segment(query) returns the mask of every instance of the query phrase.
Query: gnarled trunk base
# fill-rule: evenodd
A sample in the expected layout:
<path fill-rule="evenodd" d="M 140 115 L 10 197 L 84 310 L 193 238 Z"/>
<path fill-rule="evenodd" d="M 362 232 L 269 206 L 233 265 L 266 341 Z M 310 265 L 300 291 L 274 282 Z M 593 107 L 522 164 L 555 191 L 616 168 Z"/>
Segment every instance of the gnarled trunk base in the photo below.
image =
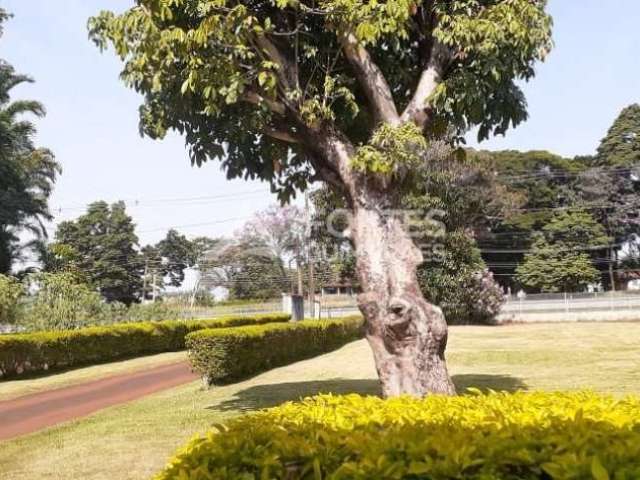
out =
<path fill-rule="evenodd" d="M 364 294 L 361 298 L 361 308 L 367 320 L 367 338 L 373 350 L 377 371 L 381 382 L 382 392 L 385 397 L 408 395 L 420 397 L 430 394 L 455 395 L 455 389 L 448 373 L 444 356 L 447 340 L 447 326 L 440 309 L 429 304 L 419 295 L 409 294 L 392 298 L 387 306 L 380 306 L 377 301 L 369 301 L 370 295 Z"/>
<path fill-rule="evenodd" d="M 372 348 L 377 369 L 385 397 L 408 395 L 420 397 L 430 394 L 455 395 L 455 389 L 447 370 L 444 354 L 447 342 L 447 325 L 441 310 L 424 299 L 419 287 L 416 272 L 422 260 L 422 254 L 414 243 L 401 219 L 383 214 L 378 210 L 367 208 L 356 208 L 352 220 L 352 235 L 356 248 L 358 273 L 364 292 L 358 299 L 359 306 L 367 322 L 367 338 Z"/>

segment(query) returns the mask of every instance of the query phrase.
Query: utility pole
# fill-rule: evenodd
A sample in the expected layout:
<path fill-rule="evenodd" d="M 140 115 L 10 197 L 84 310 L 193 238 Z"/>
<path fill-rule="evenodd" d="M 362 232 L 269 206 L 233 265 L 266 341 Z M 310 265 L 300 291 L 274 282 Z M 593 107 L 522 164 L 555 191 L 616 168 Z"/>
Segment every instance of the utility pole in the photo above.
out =
<path fill-rule="evenodd" d="M 303 255 L 301 251 L 301 247 L 300 245 L 298 249 L 299 251 L 297 261 L 297 270 L 298 284 L 297 288 L 298 292 L 297 291 L 298 295 L 303 296 L 304 294 L 303 284 L 302 265 L 301 266 Z"/>
<path fill-rule="evenodd" d="M 146 303 L 147 287 L 148 266 L 148 258 L 145 258 L 145 263 L 143 279 L 143 287 L 142 292 L 143 294 L 142 299 L 142 303 Z"/>
<path fill-rule="evenodd" d="M 190 300 L 189 305 L 192 310 L 194 309 L 195 304 L 201 281 L 201 274 L 199 270 L 198 271 L 198 275 L 191 297 L 190 295 Z"/>
<path fill-rule="evenodd" d="M 309 207 L 309 197 L 308 192 L 305 192 L 305 208 L 306 230 L 307 254 L 309 277 L 308 295 L 310 316 L 312 319 L 315 318 L 315 273 L 312 243 L 311 236 L 311 219 Z"/>
<path fill-rule="evenodd" d="M 154 271 L 152 278 L 152 302 L 155 303 L 156 299 L 156 274 Z"/>

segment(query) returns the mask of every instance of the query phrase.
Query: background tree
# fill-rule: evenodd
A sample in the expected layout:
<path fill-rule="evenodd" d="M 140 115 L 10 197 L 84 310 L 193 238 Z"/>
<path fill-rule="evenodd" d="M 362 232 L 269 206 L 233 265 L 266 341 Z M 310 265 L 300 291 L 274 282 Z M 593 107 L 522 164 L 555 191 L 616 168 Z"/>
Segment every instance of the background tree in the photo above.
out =
<path fill-rule="evenodd" d="M 240 237 L 261 239 L 277 258 L 281 259 L 283 265 L 292 257 L 300 257 L 305 239 L 305 214 L 298 206 L 282 206 L 272 205 L 265 210 L 255 214 L 253 218 L 246 223 L 240 233 Z"/>
<path fill-rule="evenodd" d="M 574 210 L 559 210 L 554 215 L 552 219 L 541 229 L 549 243 L 575 248 L 577 250 L 582 249 L 586 252 L 591 252 L 600 250 L 608 245 L 611 240 L 606 234 L 605 228 L 599 223 L 594 218 L 590 213 L 584 211 Z"/>
<path fill-rule="evenodd" d="M 32 122 L 24 119 L 25 115 L 41 117 L 45 114 L 44 107 L 38 102 L 25 100 L 11 101 L 11 91 L 18 86 L 34 81 L 28 77 L 17 74 L 12 66 L 0 59 L 0 273 L 9 273 L 16 261 L 23 258 L 27 250 L 36 245 L 37 241 L 46 237 L 44 221 L 52 219 L 47 205 L 56 179 L 60 171 L 60 167 L 49 150 L 36 147 L 34 143 L 36 128 Z M 4 10 L 0 8 L 0 37 L 2 33 L 2 23 L 9 17 Z M 27 231 L 34 240 L 21 245 L 21 235 Z"/>
<path fill-rule="evenodd" d="M 534 236 L 553 218 L 554 212 L 577 206 L 573 185 L 577 176 L 588 167 L 578 160 L 565 158 L 546 151 L 519 152 L 515 151 L 485 152 L 470 152 L 481 161 L 492 166 L 497 174 L 496 182 L 512 197 L 511 205 L 502 212 L 490 213 L 488 228 L 478 231 L 477 241 L 485 261 L 503 287 L 514 291 L 520 288 L 515 271 L 518 265 L 522 264 L 525 255 L 532 248 Z"/>
<path fill-rule="evenodd" d="M 594 257 L 609 245 L 611 240 L 606 234 L 604 228 L 588 213 L 581 211 L 572 211 L 562 210 L 556 212 L 551 220 L 542 228 L 541 233 L 535 233 L 531 251 L 524 256 L 523 263 L 516 268 L 517 278 L 524 286 L 537 292 L 575 292 L 584 291 L 588 286 L 598 282 L 600 275 L 594 264 Z"/>
<path fill-rule="evenodd" d="M 13 325 L 18 319 L 20 311 L 20 302 L 25 295 L 26 292 L 24 287 L 16 278 L 0 274 L 0 327 L 4 325 Z"/>
<path fill-rule="evenodd" d="M 201 164 L 209 159 L 220 159 L 229 177 L 259 178 L 268 182 L 283 201 L 315 180 L 325 181 L 343 198 L 351 213 L 349 233 L 357 254 L 357 272 L 363 292 L 358 301 L 367 322 L 367 337 L 372 347 L 384 395 L 454 393 L 444 358 L 448 330 L 442 312 L 421 297 L 416 273 L 423 257 L 398 216 L 384 213 L 396 210 L 403 191 L 410 187 L 415 166 L 430 160 L 432 139 L 443 137 L 458 139 L 475 126 L 482 140 L 526 119 L 525 99 L 516 81 L 533 78 L 535 62 L 544 58 L 551 45 L 550 22 L 543 0 L 372 1 L 364 0 L 279 1 L 272 3 L 140 0 L 121 16 L 106 11 L 90 21 L 91 36 L 102 49 L 111 43 L 124 62 L 123 79 L 145 97 L 141 112 L 141 130 L 153 138 L 163 138 L 171 128 L 185 135 L 193 163 Z"/>
<path fill-rule="evenodd" d="M 63 222 L 59 225 L 55 235 L 57 243 L 70 246 L 77 253 L 80 270 L 86 274 L 89 284 L 95 287 L 108 302 L 120 302 L 128 305 L 139 300 L 141 295 L 143 266 L 137 250 L 138 239 L 135 233 L 135 227 L 131 218 L 127 215 L 124 202 L 118 202 L 110 206 L 105 202 L 100 201 L 89 205 L 86 213 L 74 221 Z"/>
<path fill-rule="evenodd" d="M 256 213 L 253 218 L 246 223 L 239 235 L 241 243 L 253 250 L 258 245 L 269 250 L 260 255 L 269 259 L 269 264 L 276 260 L 281 274 L 277 284 L 282 288 L 282 280 L 289 277 L 288 268 L 294 260 L 297 268 L 297 280 L 291 279 L 292 284 L 303 285 L 307 283 L 308 276 L 303 272 L 309 261 L 308 256 L 309 252 L 308 247 L 309 238 L 306 231 L 305 214 L 301 209 L 295 206 L 281 206 L 274 205 L 261 212 Z M 288 290 L 288 286 L 281 289 L 278 294 Z"/>
<path fill-rule="evenodd" d="M 282 292 L 289 289 L 290 279 L 288 272 L 283 273 L 280 259 L 274 255 L 269 246 L 259 238 L 253 237 L 240 237 L 236 239 L 219 242 L 217 249 L 208 251 L 199 265 L 202 286 L 210 290 L 219 287 L 227 289 L 230 298 L 244 300 L 254 299 L 261 300 L 279 298 Z"/>
<path fill-rule="evenodd" d="M 625 167 L 638 166 L 640 163 L 640 104 L 632 104 L 624 109 L 613 123 L 604 139 L 600 143 L 595 160 L 599 166 L 620 166 Z"/>
<path fill-rule="evenodd" d="M 193 242 L 175 230 L 170 229 L 164 239 L 153 245 L 147 245 L 141 249 L 142 263 L 144 267 L 143 282 L 143 298 L 147 299 L 153 297 L 154 292 L 162 291 L 167 287 L 181 287 L 184 281 L 186 269 L 196 266 L 205 244 L 210 245 L 205 237 L 201 237 Z"/>
<path fill-rule="evenodd" d="M 175 287 L 180 287 L 184 281 L 185 275 L 184 271 L 188 268 L 194 266 L 197 260 L 194 253 L 194 246 L 186 237 L 175 230 L 171 228 L 167 233 L 166 237 L 157 244 L 157 249 L 160 256 L 164 258 L 165 268 L 164 275 L 166 284 Z"/>
<path fill-rule="evenodd" d="M 562 246 L 562 244 L 551 244 L 540 234 L 534 242 L 532 251 L 525 256 L 524 261 L 516 270 L 518 280 L 525 286 L 537 292 L 545 293 L 566 292 L 579 292 L 584 290 L 599 279 L 599 272 L 593 265 L 589 256 L 570 247 Z"/>
<path fill-rule="evenodd" d="M 600 268 L 603 274 L 603 283 L 612 289 L 616 289 L 617 279 L 616 269 L 620 267 L 622 250 L 636 250 L 640 228 L 640 154 L 640 105 L 634 104 L 624 109 L 614 123 L 601 143 L 595 156 L 584 158 L 589 167 L 580 177 L 576 187 L 580 205 L 589 210 L 604 228 L 611 239 L 611 243 L 607 249 L 603 250 L 607 260 L 606 268 Z"/>
<path fill-rule="evenodd" d="M 190 263 L 197 264 L 203 256 L 205 254 L 209 251 L 212 251 L 218 248 L 223 241 L 219 238 L 212 238 L 204 236 L 194 238 L 191 242 L 191 254 Z"/>

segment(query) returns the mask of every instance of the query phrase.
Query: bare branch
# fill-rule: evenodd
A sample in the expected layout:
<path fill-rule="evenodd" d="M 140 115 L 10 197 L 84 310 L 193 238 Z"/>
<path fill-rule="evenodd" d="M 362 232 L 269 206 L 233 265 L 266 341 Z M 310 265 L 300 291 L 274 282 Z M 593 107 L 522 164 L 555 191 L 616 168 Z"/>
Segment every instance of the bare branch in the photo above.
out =
<path fill-rule="evenodd" d="M 393 125 L 398 125 L 400 120 L 392 95 L 391 90 L 382 72 L 373 60 L 367 50 L 358 41 L 354 34 L 348 32 L 340 38 L 346 57 L 354 69 L 357 78 L 364 90 L 374 113 L 377 122 L 384 122 Z"/>
<path fill-rule="evenodd" d="M 432 49 L 429 53 L 429 60 L 421 74 L 417 87 L 411 100 L 402 114 L 401 118 L 402 124 L 411 121 L 422 128 L 425 128 L 431 120 L 431 106 L 429 101 L 438 86 L 442 81 L 445 71 L 451 59 L 451 54 L 449 49 L 435 39 Z"/>

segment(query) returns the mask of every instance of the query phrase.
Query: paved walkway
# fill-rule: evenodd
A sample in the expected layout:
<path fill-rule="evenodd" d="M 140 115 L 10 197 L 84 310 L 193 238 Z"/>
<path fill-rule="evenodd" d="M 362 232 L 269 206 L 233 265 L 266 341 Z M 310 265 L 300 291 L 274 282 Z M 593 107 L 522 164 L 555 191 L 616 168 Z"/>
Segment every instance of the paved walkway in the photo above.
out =
<path fill-rule="evenodd" d="M 190 366 L 186 361 L 136 372 L 118 375 L 74 386 L 29 395 L 0 403 L 0 441 L 27 434 L 67 421 L 83 417 L 107 407 L 119 404 L 196 380 L 198 376 L 191 372 Z"/>

